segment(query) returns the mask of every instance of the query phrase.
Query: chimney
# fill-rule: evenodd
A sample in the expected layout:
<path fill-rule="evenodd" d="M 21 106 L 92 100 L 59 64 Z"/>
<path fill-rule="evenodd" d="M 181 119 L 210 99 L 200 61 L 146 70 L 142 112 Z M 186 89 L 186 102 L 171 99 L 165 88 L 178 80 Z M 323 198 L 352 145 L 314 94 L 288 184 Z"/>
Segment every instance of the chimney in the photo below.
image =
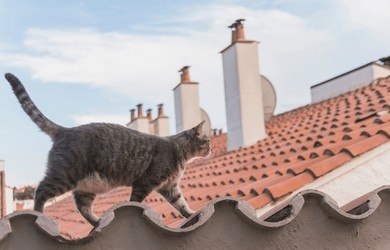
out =
<path fill-rule="evenodd" d="M 166 116 L 164 114 L 163 104 L 159 104 L 158 107 L 158 114 L 157 118 L 153 121 L 154 129 L 154 134 L 160 136 L 168 136 L 169 134 L 169 118 Z"/>
<path fill-rule="evenodd" d="M 223 64 L 224 79 L 225 99 L 227 124 L 228 150 L 233 150 L 245 146 L 251 145 L 266 137 L 264 114 L 262 95 L 262 90 L 259 66 L 257 42 L 255 41 L 245 40 L 244 29 L 243 23 L 244 19 L 237 19 L 229 28 L 233 29 L 232 37 L 233 41 L 228 47 L 221 51 Z"/>
<path fill-rule="evenodd" d="M 199 86 L 198 82 L 193 82 L 190 80 L 189 69 L 190 66 L 185 66 L 178 71 L 181 72 L 180 79 L 180 83 L 173 89 L 174 93 L 175 112 L 176 122 L 176 132 L 178 133 L 191 128 L 195 126 L 201 122 L 201 110 L 199 104 Z"/>
<path fill-rule="evenodd" d="M 136 118 L 135 113 L 135 109 L 130 109 L 130 122 L 134 121 Z"/>
<path fill-rule="evenodd" d="M 181 72 L 180 78 L 181 76 L 181 81 L 180 81 L 181 83 L 192 82 L 190 81 L 189 68 L 191 66 L 185 66 L 181 68 L 178 72 Z"/>
<path fill-rule="evenodd" d="M 137 107 L 138 118 L 143 117 L 144 117 L 143 110 L 143 106 L 142 108 L 143 104 L 138 104 Z"/>
<path fill-rule="evenodd" d="M 165 115 L 164 116 L 163 104 L 156 105 L 158 106 L 158 117 L 164 117 Z"/>
<path fill-rule="evenodd" d="M 135 117 L 135 109 L 132 109 L 130 110 L 131 114 L 131 118 L 130 123 L 127 124 L 127 127 L 144 133 L 150 133 L 149 122 L 149 121 L 148 117 L 144 116 L 143 111 L 143 106 L 142 104 L 138 104 L 137 107 L 137 117 Z"/>
<path fill-rule="evenodd" d="M 150 123 L 152 120 L 152 109 L 148 109 L 147 112 L 147 117 Z"/>
<path fill-rule="evenodd" d="M 232 44 L 238 41 L 242 41 L 245 40 L 245 36 L 244 27 L 242 22 L 246 20 L 244 19 L 237 19 L 232 25 L 228 26 L 228 28 L 232 29 Z"/>
<path fill-rule="evenodd" d="M 149 134 L 153 134 L 153 135 L 155 134 L 154 127 L 154 123 L 152 117 L 152 109 L 147 109 L 147 114 L 146 116 L 149 123 Z"/>
<path fill-rule="evenodd" d="M 390 67 L 390 56 L 386 57 L 384 57 L 380 59 L 378 60 L 383 63 L 384 66 Z"/>
<path fill-rule="evenodd" d="M 4 165 L 4 161 L 2 160 L 0 160 L 0 218 L 4 217 L 6 214 L 6 206 L 7 208 L 6 199 L 6 191 L 5 176 Z"/>

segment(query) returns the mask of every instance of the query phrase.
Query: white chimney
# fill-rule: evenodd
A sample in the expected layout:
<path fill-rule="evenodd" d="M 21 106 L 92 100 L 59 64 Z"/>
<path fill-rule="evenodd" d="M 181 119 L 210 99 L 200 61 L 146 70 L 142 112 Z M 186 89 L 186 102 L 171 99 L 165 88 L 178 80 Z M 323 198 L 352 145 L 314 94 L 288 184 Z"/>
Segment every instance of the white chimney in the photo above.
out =
<path fill-rule="evenodd" d="M 227 124 L 228 150 L 233 150 L 245 146 L 251 145 L 266 137 L 264 114 L 262 95 L 262 89 L 259 66 L 257 41 L 246 40 L 244 30 L 243 19 L 240 19 L 228 27 L 232 29 L 232 42 L 228 47 L 221 51 L 223 63 L 224 81 Z"/>
<path fill-rule="evenodd" d="M 126 126 L 132 129 L 137 130 L 144 133 L 150 133 L 149 124 L 149 118 L 143 114 L 143 109 L 142 104 L 138 104 L 137 107 L 137 118 L 135 115 L 135 111 L 134 109 L 130 110 L 131 114 L 131 118 L 129 123 Z"/>
<path fill-rule="evenodd" d="M 199 104 L 199 87 L 197 82 L 192 82 L 190 79 L 189 70 L 189 66 L 185 66 L 178 71 L 181 72 L 181 80 L 179 84 L 173 89 L 174 93 L 175 110 L 176 124 L 176 132 L 178 133 L 191 128 L 197 125 L 201 120 L 201 110 Z"/>

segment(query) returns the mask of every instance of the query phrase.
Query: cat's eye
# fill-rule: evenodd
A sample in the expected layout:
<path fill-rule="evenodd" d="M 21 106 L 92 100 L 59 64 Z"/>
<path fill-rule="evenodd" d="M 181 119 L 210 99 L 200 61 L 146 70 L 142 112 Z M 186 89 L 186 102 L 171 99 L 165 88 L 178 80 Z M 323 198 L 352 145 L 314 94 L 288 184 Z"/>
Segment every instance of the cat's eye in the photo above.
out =
<path fill-rule="evenodd" d="M 205 139 L 201 141 L 202 144 L 206 144 L 210 143 L 211 140 L 209 139 Z"/>

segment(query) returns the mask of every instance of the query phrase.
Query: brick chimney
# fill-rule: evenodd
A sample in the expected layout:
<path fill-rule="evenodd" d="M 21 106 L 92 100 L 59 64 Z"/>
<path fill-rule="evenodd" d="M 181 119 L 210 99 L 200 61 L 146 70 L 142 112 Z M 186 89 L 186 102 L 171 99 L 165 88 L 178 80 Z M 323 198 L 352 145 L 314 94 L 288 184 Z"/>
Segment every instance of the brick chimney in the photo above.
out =
<path fill-rule="evenodd" d="M 152 115 L 152 109 L 147 109 L 146 114 L 147 114 L 146 116 L 148 120 L 149 124 L 149 132 L 147 133 L 151 134 L 155 134 L 154 127 L 154 125 Z"/>
<path fill-rule="evenodd" d="M 264 114 L 262 95 L 262 90 L 259 66 L 258 53 L 257 46 L 258 42 L 245 39 L 243 19 L 238 19 L 233 24 L 228 27 L 232 29 L 232 42 L 228 47 L 221 51 L 223 63 L 225 98 L 227 124 L 228 150 L 233 150 L 245 146 L 251 145 L 266 137 Z"/>
<path fill-rule="evenodd" d="M 191 66 L 185 66 L 183 67 L 178 71 L 181 72 L 180 78 L 181 76 L 181 80 L 180 82 L 182 83 L 187 82 L 191 82 L 189 72 L 189 67 Z"/>
<path fill-rule="evenodd" d="M 147 116 L 144 116 L 143 110 L 143 106 L 142 104 L 138 104 L 137 107 L 137 118 L 135 115 L 135 109 L 132 109 L 130 110 L 131 114 L 130 123 L 127 124 L 127 128 L 128 127 L 132 129 L 137 130 L 144 133 L 150 133 L 149 124 L 149 120 Z"/>
<path fill-rule="evenodd" d="M 148 109 L 147 112 L 147 117 L 149 121 L 152 121 L 152 109 Z"/>
<path fill-rule="evenodd" d="M 136 109 L 131 109 L 130 112 L 130 122 L 134 121 L 136 119 L 135 110 Z"/>
<path fill-rule="evenodd" d="M 174 93 L 175 110 L 176 124 L 176 132 L 178 133 L 195 126 L 201 122 L 201 112 L 199 104 L 199 89 L 198 82 L 192 82 L 190 78 L 189 70 L 190 66 L 185 66 L 178 71 L 181 73 L 180 78 L 180 83 L 173 89 Z"/>
<path fill-rule="evenodd" d="M 138 117 L 136 118 L 140 118 L 144 117 L 143 110 L 143 104 L 138 104 L 137 107 L 137 113 Z"/>

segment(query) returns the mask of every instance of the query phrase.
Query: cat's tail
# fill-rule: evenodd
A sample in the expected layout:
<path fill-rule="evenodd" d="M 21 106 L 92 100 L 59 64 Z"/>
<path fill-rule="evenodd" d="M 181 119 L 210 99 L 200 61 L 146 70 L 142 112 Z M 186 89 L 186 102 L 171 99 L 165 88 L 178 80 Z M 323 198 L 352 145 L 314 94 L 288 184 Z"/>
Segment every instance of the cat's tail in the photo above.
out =
<path fill-rule="evenodd" d="M 23 85 L 17 77 L 10 73 L 6 73 L 5 76 L 12 88 L 14 93 L 17 98 L 23 109 L 27 114 L 37 125 L 41 130 L 47 134 L 53 139 L 59 132 L 65 128 L 53 122 L 43 115 L 43 114 L 36 106 L 29 96 Z"/>

